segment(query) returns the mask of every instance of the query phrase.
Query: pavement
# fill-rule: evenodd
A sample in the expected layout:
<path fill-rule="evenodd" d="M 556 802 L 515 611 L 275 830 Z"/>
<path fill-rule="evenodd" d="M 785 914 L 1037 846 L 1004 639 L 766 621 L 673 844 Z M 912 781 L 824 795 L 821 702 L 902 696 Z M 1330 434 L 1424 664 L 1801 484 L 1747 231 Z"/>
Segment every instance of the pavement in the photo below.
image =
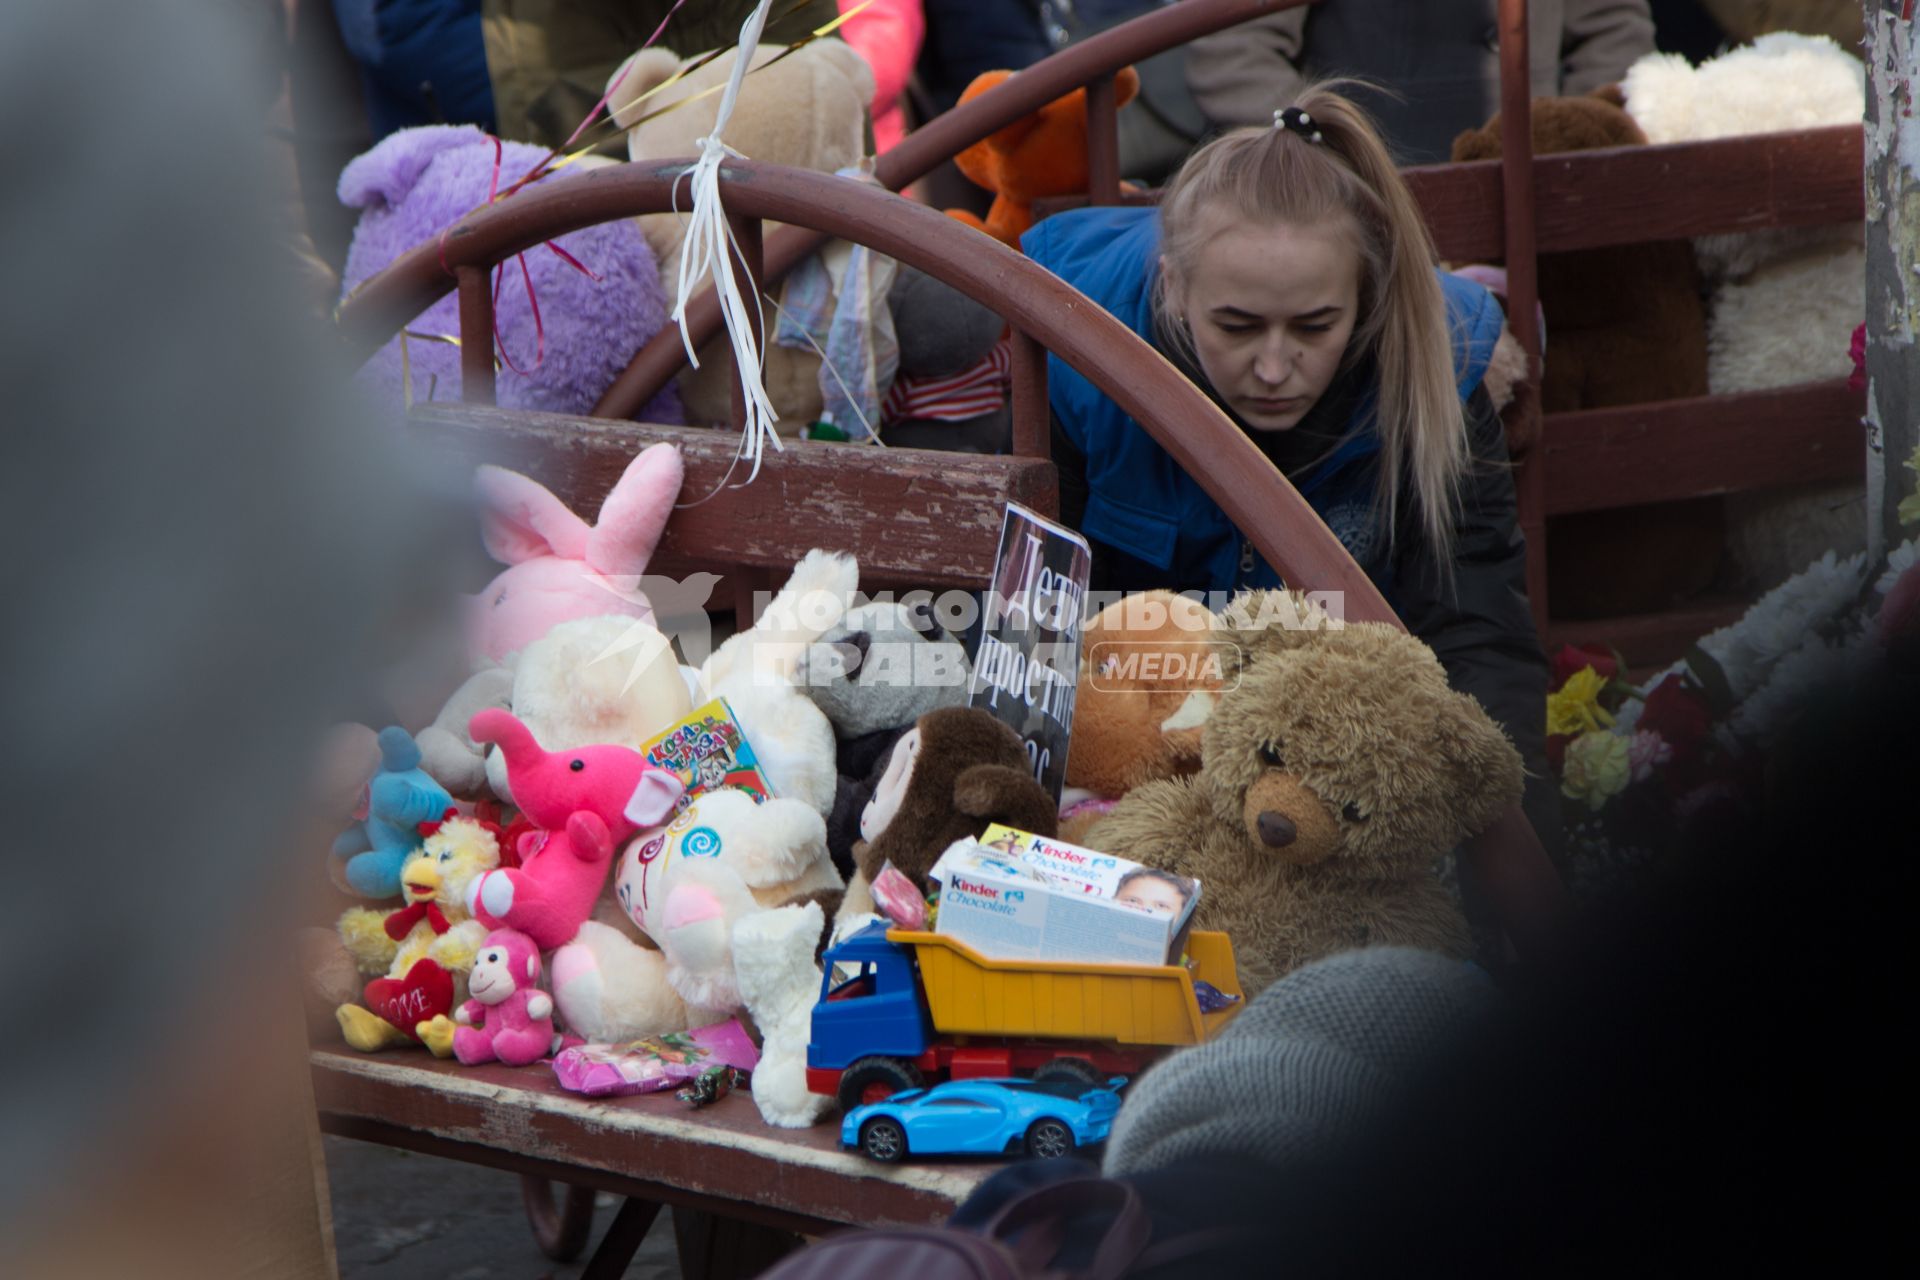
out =
<path fill-rule="evenodd" d="M 341 1280 L 542 1280 L 570 1280 L 581 1275 L 617 1209 L 617 1196 L 600 1195 L 591 1240 L 578 1262 L 563 1265 L 545 1257 L 535 1243 L 523 1209 L 518 1177 L 510 1173 L 327 1135 L 323 1140 L 332 1204 L 335 1241 Z M 676 1280 L 680 1274 L 670 1212 L 661 1212 L 625 1275 L 630 1280 Z"/>

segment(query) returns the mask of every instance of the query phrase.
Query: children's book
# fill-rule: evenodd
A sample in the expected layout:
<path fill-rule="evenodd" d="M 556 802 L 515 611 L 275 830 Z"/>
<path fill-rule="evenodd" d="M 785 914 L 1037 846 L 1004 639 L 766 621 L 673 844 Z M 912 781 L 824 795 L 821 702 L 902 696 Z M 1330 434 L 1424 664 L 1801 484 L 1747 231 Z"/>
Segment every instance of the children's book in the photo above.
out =
<path fill-rule="evenodd" d="M 675 772 L 686 789 L 677 806 L 682 810 L 697 796 L 709 791 L 731 788 L 747 791 L 758 804 L 775 793 L 758 763 L 752 747 L 725 699 L 716 699 L 699 708 L 667 730 L 644 744 L 641 751 L 650 764 Z"/>

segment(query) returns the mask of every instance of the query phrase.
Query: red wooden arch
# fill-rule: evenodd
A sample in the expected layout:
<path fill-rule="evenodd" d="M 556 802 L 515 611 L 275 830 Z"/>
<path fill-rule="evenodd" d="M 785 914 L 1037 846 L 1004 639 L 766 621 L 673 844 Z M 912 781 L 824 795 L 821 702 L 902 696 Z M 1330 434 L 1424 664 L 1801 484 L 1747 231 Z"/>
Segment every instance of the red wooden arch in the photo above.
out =
<path fill-rule="evenodd" d="M 1391 609 L 1316 514 L 1248 437 L 1151 346 L 1071 287 L 1029 259 L 932 210 L 858 183 L 813 171 L 737 161 L 722 169 L 722 192 L 730 217 L 804 224 L 891 255 L 994 307 L 1020 332 L 1059 355 L 1138 421 L 1209 493 L 1289 582 L 1345 593 L 1348 618 L 1398 623 Z M 478 303 L 487 304 L 486 279 L 491 265 L 574 229 L 673 207 L 673 188 L 691 161 L 611 168 L 529 190 L 463 219 L 439 242 L 419 246 L 374 277 L 341 308 L 338 325 L 355 360 L 363 360 L 410 318 L 445 295 L 462 274 L 480 281 Z M 462 350 L 490 351 L 491 317 L 469 318 L 463 298 Z M 1045 395 L 1028 393 L 1015 415 L 1045 424 Z"/>

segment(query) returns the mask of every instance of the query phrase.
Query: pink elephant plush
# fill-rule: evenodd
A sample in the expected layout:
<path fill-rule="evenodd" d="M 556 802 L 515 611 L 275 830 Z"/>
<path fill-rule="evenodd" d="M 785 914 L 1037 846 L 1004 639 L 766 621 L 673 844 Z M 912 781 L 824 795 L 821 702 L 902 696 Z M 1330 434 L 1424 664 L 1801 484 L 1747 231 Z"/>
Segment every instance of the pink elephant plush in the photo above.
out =
<path fill-rule="evenodd" d="M 678 447 L 662 442 L 643 450 L 630 463 L 602 503 L 596 524 L 590 526 L 543 486 L 525 476 L 490 465 L 479 468 L 475 481 L 484 543 L 490 555 L 508 567 L 468 603 L 467 631 L 476 666 L 496 665 L 566 621 L 612 614 L 652 622 L 654 610 L 638 587 L 671 513 L 685 473 Z"/>
<path fill-rule="evenodd" d="M 549 995 L 538 988 L 541 966 L 539 951 L 531 938 L 515 929 L 499 929 L 488 934 L 477 955 L 469 979 L 470 998 L 457 1010 L 453 1046 L 455 1057 L 466 1066 L 492 1061 L 518 1066 L 535 1062 L 551 1051 L 553 1040 L 553 1003 Z"/>
<path fill-rule="evenodd" d="M 639 752 L 615 745 L 596 745 L 548 754 L 519 719 L 501 709 L 487 709 L 474 716 L 468 732 L 476 742 L 501 745 L 512 793 L 521 811 L 538 829 L 519 838 L 519 867 L 491 871 L 472 881 L 468 905 L 473 916 L 490 929 L 516 929 L 528 935 L 542 952 L 570 943 L 588 917 L 607 880 L 616 847 L 642 829 L 666 822 L 685 788 L 673 772 L 650 766 Z"/>

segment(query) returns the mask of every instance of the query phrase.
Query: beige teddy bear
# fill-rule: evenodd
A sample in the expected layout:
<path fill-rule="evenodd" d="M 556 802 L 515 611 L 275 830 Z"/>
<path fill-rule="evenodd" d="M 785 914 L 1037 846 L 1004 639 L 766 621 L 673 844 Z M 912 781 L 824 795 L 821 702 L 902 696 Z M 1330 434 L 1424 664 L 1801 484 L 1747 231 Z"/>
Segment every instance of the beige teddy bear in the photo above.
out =
<path fill-rule="evenodd" d="M 867 105 L 873 97 L 872 72 L 858 54 L 841 40 L 823 37 L 772 63 L 786 46 L 763 44 L 755 49 L 733 113 L 724 131 L 725 143 L 746 158 L 832 173 L 858 164 L 868 153 Z M 700 140 L 710 133 L 738 51 L 733 49 L 668 84 L 674 73 L 695 63 L 657 46 L 637 53 L 615 72 L 609 108 L 619 126 L 628 130 L 629 158 L 636 163 L 696 157 Z M 778 431 L 790 436 L 821 417 L 820 360 L 810 349 L 768 343 L 763 382 L 779 415 Z M 684 370 L 679 384 L 689 423 L 722 423 L 729 419 L 734 362 L 725 336 L 716 336 L 700 353 L 700 368 Z M 681 211 L 642 216 L 637 220 L 656 256 L 670 296 L 676 291 L 691 192 L 685 185 Z M 837 287 L 844 273 L 849 247 L 837 242 L 822 252 Z M 876 272 L 872 284 L 882 311 L 891 270 Z M 779 298 L 782 306 L 793 309 L 792 277 Z M 770 333 L 778 321 L 773 306 L 766 308 Z"/>
<path fill-rule="evenodd" d="M 1243 986 L 1250 996 L 1301 964 L 1347 949 L 1371 945 L 1413 946 L 1464 957 L 1472 944 L 1465 922 L 1434 870 L 1436 859 L 1489 824 L 1520 797 L 1523 771 L 1520 756 L 1475 701 L 1450 689 L 1441 665 L 1424 643 L 1388 625 L 1365 623 L 1334 629 L 1274 629 L 1242 650 L 1236 676 L 1214 702 L 1206 721 L 1200 773 L 1139 786 L 1088 833 L 1093 847 L 1201 880 L 1204 887 L 1195 925 L 1231 934 Z"/>

